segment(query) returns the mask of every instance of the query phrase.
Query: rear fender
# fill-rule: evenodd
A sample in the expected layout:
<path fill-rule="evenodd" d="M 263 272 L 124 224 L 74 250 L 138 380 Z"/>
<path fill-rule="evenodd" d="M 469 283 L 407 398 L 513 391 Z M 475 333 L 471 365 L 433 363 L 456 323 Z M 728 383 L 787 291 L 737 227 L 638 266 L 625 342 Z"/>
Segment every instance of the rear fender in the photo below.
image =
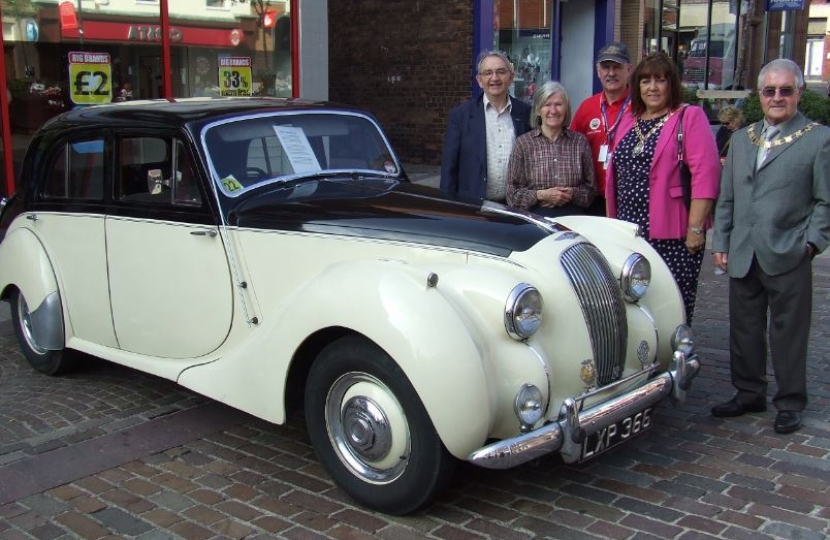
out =
<path fill-rule="evenodd" d="M 32 339 L 42 348 L 56 350 L 64 349 L 65 339 L 62 308 L 58 286 L 51 263 L 41 243 L 34 233 L 27 229 L 18 227 L 10 230 L 0 245 L 0 287 L 3 299 L 8 299 L 13 287 L 17 288 L 25 299 L 29 309 L 32 326 Z"/>

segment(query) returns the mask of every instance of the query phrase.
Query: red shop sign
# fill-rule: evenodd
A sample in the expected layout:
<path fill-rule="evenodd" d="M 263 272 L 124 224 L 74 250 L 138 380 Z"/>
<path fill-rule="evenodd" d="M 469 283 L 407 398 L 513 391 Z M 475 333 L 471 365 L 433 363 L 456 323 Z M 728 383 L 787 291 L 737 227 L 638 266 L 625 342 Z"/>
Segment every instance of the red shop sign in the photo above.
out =
<path fill-rule="evenodd" d="M 60 22 L 62 30 L 75 29 L 79 28 L 74 2 L 68 1 L 60 2 L 59 8 Z"/>

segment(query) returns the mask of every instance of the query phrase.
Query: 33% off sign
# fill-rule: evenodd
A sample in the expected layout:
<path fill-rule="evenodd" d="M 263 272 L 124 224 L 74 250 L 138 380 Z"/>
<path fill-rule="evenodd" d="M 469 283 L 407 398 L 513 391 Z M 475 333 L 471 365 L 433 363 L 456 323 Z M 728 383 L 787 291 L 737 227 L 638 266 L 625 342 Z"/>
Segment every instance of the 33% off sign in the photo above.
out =
<path fill-rule="evenodd" d="M 112 102 L 112 82 L 110 57 L 109 53 L 81 52 L 69 52 L 69 60 L 70 96 L 73 103 L 80 105 L 88 105 Z"/>
<path fill-rule="evenodd" d="M 219 73 L 220 95 L 225 96 L 250 96 L 252 92 L 252 63 L 250 57 L 219 57 Z"/>

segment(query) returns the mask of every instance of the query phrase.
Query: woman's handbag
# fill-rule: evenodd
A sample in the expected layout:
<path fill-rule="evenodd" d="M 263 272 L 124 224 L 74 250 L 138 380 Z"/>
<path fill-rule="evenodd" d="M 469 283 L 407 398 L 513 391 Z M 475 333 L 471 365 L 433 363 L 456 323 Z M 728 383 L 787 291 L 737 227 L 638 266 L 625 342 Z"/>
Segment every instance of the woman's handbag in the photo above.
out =
<path fill-rule="evenodd" d="M 678 160 L 679 166 L 683 200 L 687 209 L 690 209 L 692 190 L 691 185 L 692 175 L 687 163 L 684 161 L 683 152 L 683 126 L 682 124 L 683 116 L 686 106 L 681 109 L 678 121 L 677 143 L 678 151 Z"/>

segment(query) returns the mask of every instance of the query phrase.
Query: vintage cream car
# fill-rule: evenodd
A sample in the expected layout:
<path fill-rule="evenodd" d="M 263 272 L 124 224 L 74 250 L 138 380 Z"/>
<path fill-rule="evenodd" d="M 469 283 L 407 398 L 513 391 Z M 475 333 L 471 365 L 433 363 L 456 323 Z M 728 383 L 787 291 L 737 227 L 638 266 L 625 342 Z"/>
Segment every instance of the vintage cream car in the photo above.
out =
<path fill-rule="evenodd" d="M 445 485 L 457 459 L 490 468 L 509 468 L 554 452 L 568 463 L 591 458 L 652 427 L 654 405 L 666 398 L 680 401 L 699 367 L 679 292 L 666 266 L 631 224 L 599 218 L 545 220 L 498 205 L 448 199 L 432 188 L 410 184 L 378 123 L 370 115 L 344 107 L 293 100 L 203 98 L 173 102 L 131 102 L 70 111 L 48 123 L 35 135 L 24 161 L 19 191 L 5 204 L 0 219 L 0 293 L 11 303 L 13 322 L 23 353 L 36 370 L 53 375 L 68 369 L 78 351 L 162 377 L 278 425 L 295 409 L 304 413 L 313 447 L 336 483 L 361 505 L 401 515 L 420 508 Z"/>

